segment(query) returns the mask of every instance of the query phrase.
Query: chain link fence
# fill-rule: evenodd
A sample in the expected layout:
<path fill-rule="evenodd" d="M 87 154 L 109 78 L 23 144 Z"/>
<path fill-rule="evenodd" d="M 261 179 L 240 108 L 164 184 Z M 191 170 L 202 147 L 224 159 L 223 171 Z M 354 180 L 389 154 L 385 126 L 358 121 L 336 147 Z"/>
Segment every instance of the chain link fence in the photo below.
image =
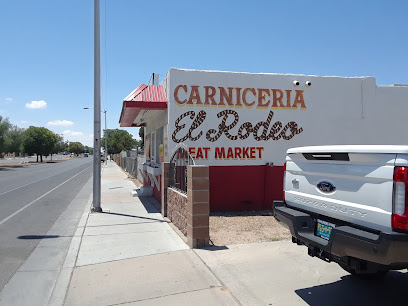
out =
<path fill-rule="evenodd" d="M 144 151 L 138 150 L 130 150 L 132 151 L 121 152 L 121 154 L 119 154 L 119 166 L 127 172 L 129 176 L 133 178 L 137 178 L 140 182 L 143 182 L 143 178 L 141 174 L 138 170 L 138 166 L 139 164 L 143 164 L 146 160 L 144 155 Z"/>

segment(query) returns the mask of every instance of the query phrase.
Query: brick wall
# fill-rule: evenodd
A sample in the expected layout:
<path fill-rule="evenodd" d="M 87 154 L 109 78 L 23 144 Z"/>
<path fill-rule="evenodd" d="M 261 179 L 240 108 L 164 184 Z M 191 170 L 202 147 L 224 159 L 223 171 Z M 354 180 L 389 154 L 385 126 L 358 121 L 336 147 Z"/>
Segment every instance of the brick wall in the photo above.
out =
<path fill-rule="evenodd" d="M 168 217 L 171 221 L 187 238 L 187 243 L 190 248 L 204 247 L 209 245 L 209 166 L 197 166 L 193 165 L 187 167 L 187 195 L 174 189 L 169 186 L 170 166 L 166 161 L 162 165 L 162 184 L 161 195 L 162 203 L 161 212 L 164 217 Z"/>
<path fill-rule="evenodd" d="M 204 247 L 209 245 L 209 167 L 198 165 L 196 166 L 188 166 L 187 171 L 187 242 L 190 248 Z"/>
<path fill-rule="evenodd" d="M 167 216 L 178 229 L 187 237 L 187 196 L 175 190 L 168 186 L 167 191 Z"/>
<path fill-rule="evenodd" d="M 169 172 L 170 166 L 169 162 L 163 162 L 162 165 L 161 185 L 161 212 L 163 216 L 163 217 L 167 217 L 167 189 L 169 185 L 169 177 L 170 173 Z"/>

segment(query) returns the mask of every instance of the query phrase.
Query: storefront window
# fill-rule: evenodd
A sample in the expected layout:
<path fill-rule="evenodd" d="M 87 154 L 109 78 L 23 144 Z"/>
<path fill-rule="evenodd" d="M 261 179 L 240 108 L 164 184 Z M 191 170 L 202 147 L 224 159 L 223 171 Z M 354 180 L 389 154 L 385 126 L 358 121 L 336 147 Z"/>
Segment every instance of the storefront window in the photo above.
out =
<path fill-rule="evenodd" d="M 160 158 L 160 145 L 164 144 L 163 143 L 163 127 L 159 127 L 161 128 L 156 129 L 155 134 L 155 140 L 154 138 L 155 144 L 155 151 L 154 162 L 157 164 L 161 163 Z"/>
<path fill-rule="evenodd" d="M 150 162 L 151 148 L 151 141 L 150 134 L 148 134 L 147 136 L 146 134 L 145 143 L 145 153 L 146 161 L 149 160 Z"/>

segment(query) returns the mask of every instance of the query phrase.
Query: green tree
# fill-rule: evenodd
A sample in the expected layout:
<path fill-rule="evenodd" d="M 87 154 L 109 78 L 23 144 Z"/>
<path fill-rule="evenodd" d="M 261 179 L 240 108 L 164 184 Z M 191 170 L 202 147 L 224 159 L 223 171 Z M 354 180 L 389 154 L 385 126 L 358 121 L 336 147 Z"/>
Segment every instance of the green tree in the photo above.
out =
<path fill-rule="evenodd" d="M 8 118 L 3 118 L 1 115 L 0 118 L 0 154 L 1 156 L 6 150 L 5 146 L 6 134 L 10 127 L 11 126 L 9 120 L 8 122 Z"/>
<path fill-rule="evenodd" d="M 53 134 L 56 136 L 57 140 L 51 153 L 51 161 L 52 159 L 52 154 L 56 154 L 60 152 L 62 152 L 66 150 L 66 143 L 64 143 L 63 138 L 64 137 L 59 134 L 55 133 Z"/>
<path fill-rule="evenodd" d="M 24 133 L 23 147 L 23 151 L 31 155 L 36 153 L 37 157 L 37 163 L 39 155 L 41 163 L 43 155 L 47 156 L 52 153 L 56 143 L 58 140 L 56 135 L 51 131 L 46 128 L 42 127 L 38 127 L 30 126 Z"/>
<path fill-rule="evenodd" d="M 131 134 L 124 130 L 116 129 L 109 129 L 107 130 L 108 140 L 108 153 L 111 154 L 117 154 L 121 152 L 122 151 L 124 151 L 132 149 L 133 145 L 133 139 Z M 104 136 L 101 141 L 101 146 L 104 147 L 105 140 L 105 136 Z"/>
<path fill-rule="evenodd" d="M 5 137 L 5 152 L 12 153 L 20 153 L 23 151 L 24 131 L 26 130 L 15 125 L 14 125 L 10 127 L 10 129 L 6 132 Z"/>
<path fill-rule="evenodd" d="M 93 148 L 85 145 L 84 148 L 84 152 L 86 153 L 93 154 Z"/>
<path fill-rule="evenodd" d="M 141 146 L 141 141 L 135 140 L 137 139 L 132 139 L 132 149 L 134 149 L 138 147 L 140 148 Z"/>
<path fill-rule="evenodd" d="M 144 146 L 144 127 L 140 127 L 139 130 L 139 135 L 141 139 L 139 143 L 139 145 L 143 150 Z"/>
<path fill-rule="evenodd" d="M 69 152 L 69 141 L 67 141 L 69 140 L 65 141 L 64 146 L 64 152 Z"/>
<path fill-rule="evenodd" d="M 79 142 L 70 142 L 68 149 L 68 151 L 77 155 L 84 152 L 84 146 Z"/>

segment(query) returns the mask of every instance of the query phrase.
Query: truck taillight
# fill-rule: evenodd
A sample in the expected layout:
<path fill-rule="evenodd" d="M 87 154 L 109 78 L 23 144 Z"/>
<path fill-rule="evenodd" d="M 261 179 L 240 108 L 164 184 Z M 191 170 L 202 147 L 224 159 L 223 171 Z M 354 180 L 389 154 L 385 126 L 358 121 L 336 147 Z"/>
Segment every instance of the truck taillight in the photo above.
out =
<path fill-rule="evenodd" d="M 394 186 L 393 203 L 392 226 L 393 229 L 402 230 L 408 230 L 408 177 L 408 167 L 394 167 Z"/>
<path fill-rule="evenodd" d="M 285 161 L 284 166 L 284 167 L 283 171 L 284 169 L 283 184 L 283 200 L 285 200 L 285 187 L 286 171 L 286 167 L 287 163 Z"/>

